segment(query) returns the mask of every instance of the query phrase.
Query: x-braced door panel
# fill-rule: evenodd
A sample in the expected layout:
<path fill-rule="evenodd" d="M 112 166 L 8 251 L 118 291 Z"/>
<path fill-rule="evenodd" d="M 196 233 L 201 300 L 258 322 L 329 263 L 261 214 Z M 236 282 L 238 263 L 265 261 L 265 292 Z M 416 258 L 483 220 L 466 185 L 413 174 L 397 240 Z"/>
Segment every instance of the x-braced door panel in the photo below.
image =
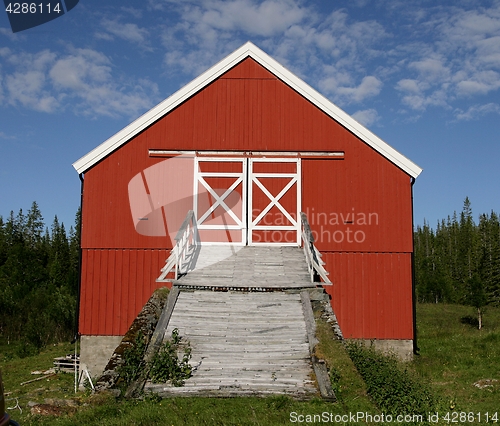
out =
<path fill-rule="evenodd" d="M 247 244 L 247 160 L 242 158 L 203 158 L 197 157 L 195 161 L 194 198 L 194 211 L 196 216 L 201 243 L 215 244 L 220 243 Z"/>
<path fill-rule="evenodd" d="M 295 245 L 300 244 L 300 224 L 299 215 L 301 207 L 301 166 L 300 159 L 274 158 L 203 158 L 197 157 L 195 162 L 194 197 L 194 210 L 196 215 L 201 243 L 210 244 L 227 243 L 256 245 L 260 244 Z"/>
<path fill-rule="evenodd" d="M 300 159 L 256 158 L 249 158 L 248 198 L 249 221 L 248 230 L 248 244 L 253 245 L 262 244 L 295 245 L 300 244 L 300 222 L 299 217 L 301 206 L 301 164 Z"/>

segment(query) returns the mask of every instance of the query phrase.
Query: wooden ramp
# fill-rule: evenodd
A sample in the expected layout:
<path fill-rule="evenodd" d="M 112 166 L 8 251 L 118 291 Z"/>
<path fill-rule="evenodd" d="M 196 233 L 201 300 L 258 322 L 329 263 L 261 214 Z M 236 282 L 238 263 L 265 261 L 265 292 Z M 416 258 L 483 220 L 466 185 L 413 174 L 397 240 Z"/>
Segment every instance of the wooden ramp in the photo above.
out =
<path fill-rule="evenodd" d="M 188 272 L 177 279 L 168 302 L 156 331 L 157 341 L 170 338 L 173 329 L 177 328 L 182 339 L 191 344 L 193 373 L 183 387 L 173 387 L 166 384 L 145 383 L 145 391 L 157 392 L 162 396 L 184 395 L 221 396 L 287 394 L 300 399 L 319 394 L 315 384 L 315 375 L 322 395 L 328 398 L 334 398 L 325 369 L 318 369 L 316 361 L 311 362 L 316 340 L 314 335 L 315 325 L 308 291 L 314 289 L 320 283 L 312 283 L 303 249 L 295 247 L 264 246 L 256 247 L 201 246 L 187 256 L 182 269 Z"/>
<path fill-rule="evenodd" d="M 305 319 L 300 294 L 289 294 L 282 292 L 263 293 L 195 291 L 181 291 L 170 320 L 165 336 L 170 336 L 174 328 L 178 329 L 183 339 L 190 342 L 192 349 L 191 365 L 195 367 L 192 377 L 188 379 L 183 387 L 172 387 L 161 384 L 146 383 L 145 391 L 155 391 L 163 396 L 188 394 L 225 396 L 244 395 L 288 394 L 298 397 L 306 397 L 317 393 L 314 383 Z"/>
<path fill-rule="evenodd" d="M 181 288 L 205 288 L 246 289 L 251 290 L 297 288 L 313 288 L 317 285 L 311 282 L 304 254 L 302 249 L 295 247 L 265 246 L 248 246 L 244 247 L 232 246 L 200 246 L 197 252 L 190 255 L 188 273 L 180 278 L 175 284 Z"/>

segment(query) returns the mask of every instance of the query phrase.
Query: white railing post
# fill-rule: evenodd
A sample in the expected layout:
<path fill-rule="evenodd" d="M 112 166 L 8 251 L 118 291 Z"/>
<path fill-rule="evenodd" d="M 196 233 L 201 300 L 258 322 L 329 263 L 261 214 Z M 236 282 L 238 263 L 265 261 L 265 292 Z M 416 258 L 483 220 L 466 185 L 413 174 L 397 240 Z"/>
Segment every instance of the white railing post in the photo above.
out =
<path fill-rule="evenodd" d="M 190 209 L 175 238 L 176 243 L 172 250 L 170 255 L 166 262 L 165 266 L 161 269 L 161 273 L 156 281 L 160 282 L 173 281 L 170 279 L 166 279 L 166 277 L 174 268 L 174 281 L 178 280 L 179 276 L 182 272 L 182 267 L 188 252 L 192 247 L 198 244 L 196 219 L 193 211 Z"/>
<path fill-rule="evenodd" d="M 302 240 L 304 247 L 304 251 L 309 273 L 311 278 L 311 282 L 315 282 L 315 271 L 323 280 L 323 284 L 332 284 L 328 277 L 328 273 L 324 267 L 324 263 L 321 259 L 321 254 L 314 245 L 314 237 L 311 230 L 305 213 L 301 212 L 300 214 L 301 220 L 301 228 Z"/>

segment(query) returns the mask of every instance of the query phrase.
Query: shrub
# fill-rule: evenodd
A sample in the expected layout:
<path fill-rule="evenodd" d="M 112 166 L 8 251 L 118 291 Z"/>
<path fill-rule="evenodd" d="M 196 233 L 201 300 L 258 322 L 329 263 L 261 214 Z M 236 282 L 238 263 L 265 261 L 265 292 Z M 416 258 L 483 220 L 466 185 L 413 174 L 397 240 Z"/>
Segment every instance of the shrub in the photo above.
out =
<path fill-rule="evenodd" d="M 381 410 L 391 415 L 404 414 L 412 414 L 423 415 L 436 410 L 437 401 L 427 385 L 418 380 L 405 366 L 400 363 L 394 355 L 388 356 L 376 351 L 373 346 L 367 347 L 363 344 L 351 342 L 346 345 L 347 352 L 366 383 L 367 391 Z"/>
<path fill-rule="evenodd" d="M 178 329 L 174 329 L 172 333 L 171 339 L 163 344 L 147 365 L 144 358 L 147 347 L 146 340 L 142 332 L 139 332 L 134 342 L 123 352 L 122 361 L 117 369 L 120 378 L 117 382 L 118 388 L 126 388 L 139 378 L 140 374 L 144 369 L 148 370 L 152 383 L 165 383 L 169 382 L 174 386 L 182 386 L 185 380 L 191 377 L 192 366 L 188 363 L 191 358 L 191 348 L 188 342 L 182 346 Z M 182 358 L 178 357 L 179 352 L 183 352 Z"/>
<path fill-rule="evenodd" d="M 192 368 L 189 363 L 191 356 L 191 348 L 188 343 L 184 348 L 182 358 L 179 359 L 178 353 L 180 350 L 181 337 L 177 328 L 172 331 L 172 336 L 170 341 L 165 342 L 153 358 L 151 362 L 150 376 L 153 383 L 162 383 L 171 382 L 173 386 L 182 386 L 185 380 L 191 377 Z"/>

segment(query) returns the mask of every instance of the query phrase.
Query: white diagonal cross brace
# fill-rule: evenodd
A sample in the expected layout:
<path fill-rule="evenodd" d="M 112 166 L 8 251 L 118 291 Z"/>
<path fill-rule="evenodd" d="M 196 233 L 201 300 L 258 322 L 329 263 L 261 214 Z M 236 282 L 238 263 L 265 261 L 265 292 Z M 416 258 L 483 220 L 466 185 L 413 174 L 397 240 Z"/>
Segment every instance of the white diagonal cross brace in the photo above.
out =
<path fill-rule="evenodd" d="M 271 201 L 268 205 L 259 215 L 252 223 L 252 225 L 257 225 L 258 223 L 271 208 L 276 205 L 292 224 L 296 227 L 297 223 L 293 218 L 279 202 L 279 201 L 284 195 L 297 181 L 297 177 L 292 178 L 291 180 L 282 190 L 275 198 L 255 176 L 252 180 L 257 184 L 257 185 Z"/>
<path fill-rule="evenodd" d="M 242 177 L 237 178 L 237 180 L 224 192 L 222 196 L 219 197 L 215 191 L 211 187 L 204 179 L 203 177 L 199 176 L 199 181 L 215 199 L 215 201 L 205 213 L 198 220 L 198 224 L 202 224 L 213 211 L 220 205 L 233 219 L 239 226 L 243 225 L 241 221 L 224 201 L 229 195 L 242 181 Z"/>

